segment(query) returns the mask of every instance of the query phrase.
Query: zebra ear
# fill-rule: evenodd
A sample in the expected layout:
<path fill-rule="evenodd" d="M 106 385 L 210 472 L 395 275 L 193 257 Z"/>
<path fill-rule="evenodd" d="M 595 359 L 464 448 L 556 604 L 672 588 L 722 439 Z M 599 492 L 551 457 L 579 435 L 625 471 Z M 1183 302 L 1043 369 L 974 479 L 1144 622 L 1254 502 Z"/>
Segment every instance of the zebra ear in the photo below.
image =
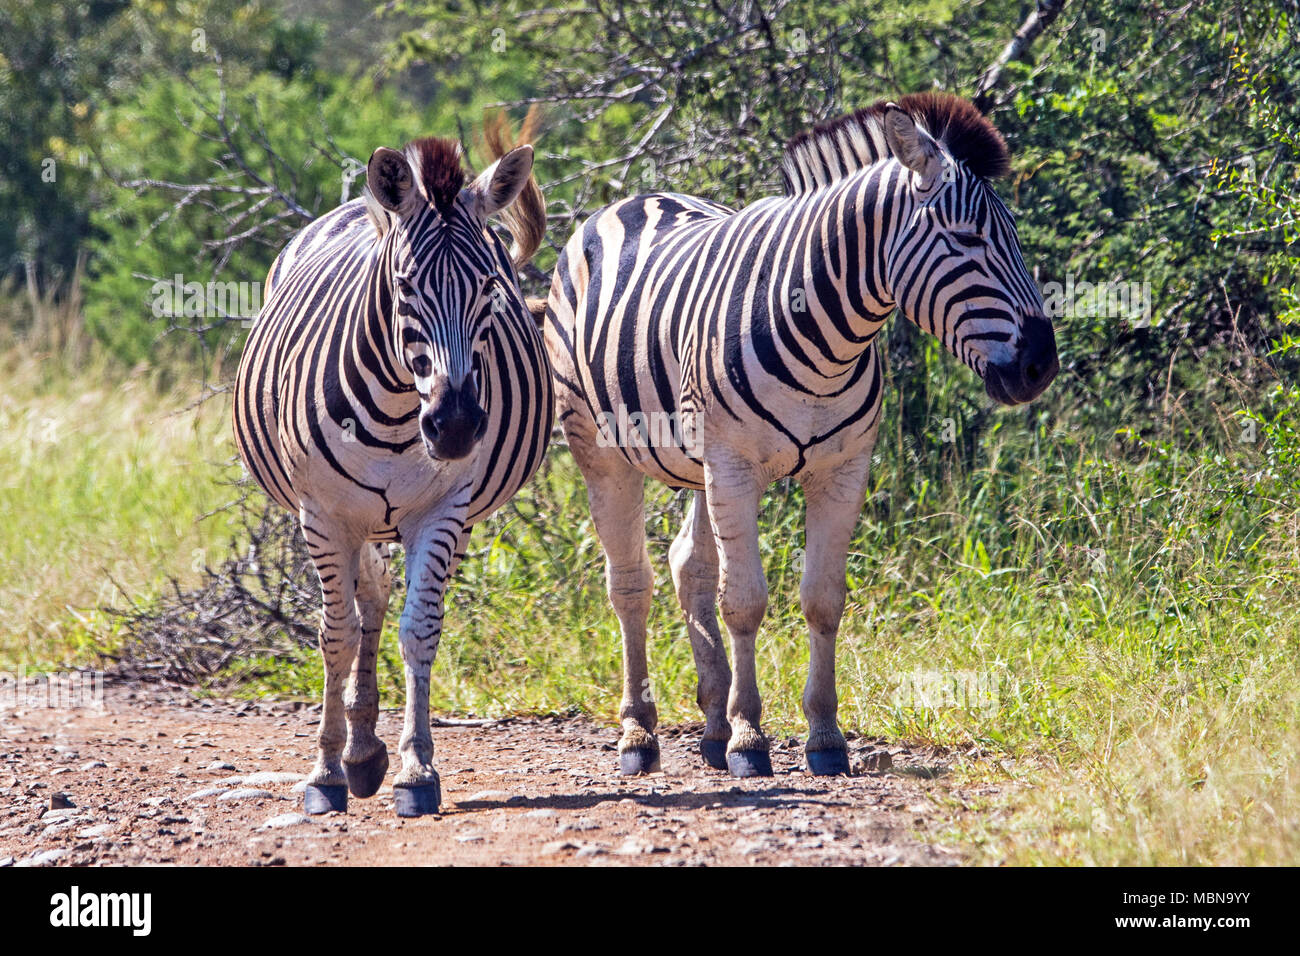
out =
<path fill-rule="evenodd" d="M 366 183 L 371 195 L 385 208 L 393 212 L 400 212 L 413 187 L 413 178 L 410 166 L 406 159 L 400 152 L 386 147 L 380 147 L 374 151 L 368 163 Z"/>
<path fill-rule="evenodd" d="M 509 151 L 485 170 L 468 188 L 475 194 L 479 214 L 486 218 L 507 207 L 516 199 L 527 183 L 532 172 L 534 153 L 531 145 L 524 144 Z"/>
<path fill-rule="evenodd" d="M 944 162 L 940 147 L 927 133 L 918 126 L 912 116 L 895 104 L 889 103 L 886 108 L 883 124 L 886 141 L 891 152 L 907 167 L 919 175 L 923 184 L 927 186 L 942 173 Z"/>

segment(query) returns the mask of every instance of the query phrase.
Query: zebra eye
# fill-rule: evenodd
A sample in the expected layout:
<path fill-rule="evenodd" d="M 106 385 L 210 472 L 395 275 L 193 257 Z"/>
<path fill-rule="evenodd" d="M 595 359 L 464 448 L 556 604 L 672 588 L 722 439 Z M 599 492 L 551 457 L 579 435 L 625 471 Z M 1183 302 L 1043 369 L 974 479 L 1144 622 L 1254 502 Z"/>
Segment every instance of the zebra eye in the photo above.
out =
<path fill-rule="evenodd" d="M 984 240 L 978 233 L 968 232 L 950 234 L 952 240 L 958 244 L 968 248 L 977 248 L 984 245 Z"/>
<path fill-rule="evenodd" d="M 404 297 L 410 298 L 415 297 L 416 291 L 413 285 L 406 276 L 398 275 L 397 280 L 398 286 L 401 293 Z"/>
<path fill-rule="evenodd" d="M 432 363 L 428 356 L 421 354 L 413 357 L 411 361 L 411 368 L 415 375 L 422 378 L 429 376 L 432 370 Z"/>

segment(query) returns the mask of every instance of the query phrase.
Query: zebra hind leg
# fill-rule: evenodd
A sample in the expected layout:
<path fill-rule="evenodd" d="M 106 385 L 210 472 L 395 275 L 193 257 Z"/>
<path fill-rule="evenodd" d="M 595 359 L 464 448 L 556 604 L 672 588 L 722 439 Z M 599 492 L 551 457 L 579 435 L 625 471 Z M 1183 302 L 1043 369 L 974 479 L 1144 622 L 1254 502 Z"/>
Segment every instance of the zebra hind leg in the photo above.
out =
<path fill-rule="evenodd" d="M 391 589 L 388 544 L 375 542 L 366 545 L 361 552 L 356 603 L 361 622 L 361 642 L 353 665 L 346 705 L 348 740 L 342 759 L 349 791 L 361 799 L 373 796 L 383 783 L 389 764 L 388 749 L 375 732 L 379 706 L 376 669 L 377 653 Z"/>
<path fill-rule="evenodd" d="M 330 532 L 327 525 L 304 504 L 300 514 L 306 544 L 321 583 L 322 597 L 322 621 L 319 634 L 319 644 L 324 660 L 324 699 L 318 739 L 317 763 L 307 778 L 303 801 L 306 813 L 313 814 L 347 810 L 346 778 L 341 759 L 347 735 L 343 693 L 361 638 L 361 630 L 355 599 L 359 562 L 359 547 Z"/>
<path fill-rule="evenodd" d="M 656 736 L 657 712 L 650 683 L 646 653 L 646 625 L 653 597 L 654 579 L 645 540 L 644 497 L 644 476 L 620 457 L 616 450 L 597 449 L 594 439 L 582 433 L 572 419 L 564 425 L 570 446 L 585 478 L 591 511 L 606 557 L 607 592 L 619 621 L 622 636 L 624 681 L 620 712 L 622 733 L 618 746 L 621 773 L 629 775 L 657 772 L 660 768 L 660 747 Z"/>
<path fill-rule="evenodd" d="M 670 565 L 679 603 L 684 613 L 698 675 L 697 700 L 707 724 L 699 747 L 704 760 L 711 768 L 727 770 L 726 751 L 731 732 L 726 713 L 728 691 L 731 683 L 731 674 L 719 626 L 716 608 L 718 581 L 718 557 L 703 492 L 695 492 L 682 527 L 670 548 Z"/>

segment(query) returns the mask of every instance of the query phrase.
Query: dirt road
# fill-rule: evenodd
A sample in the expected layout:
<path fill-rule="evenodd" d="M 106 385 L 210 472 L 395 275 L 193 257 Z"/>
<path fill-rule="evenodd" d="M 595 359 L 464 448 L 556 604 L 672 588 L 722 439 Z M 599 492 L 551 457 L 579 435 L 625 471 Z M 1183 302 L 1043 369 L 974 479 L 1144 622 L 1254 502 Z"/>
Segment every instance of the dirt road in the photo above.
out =
<path fill-rule="evenodd" d="M 442 778 L 443 813 L 404 821 L 393 814 L 390 782 L 371 800 L 352 799 L 347 813 L 305 818 L 294 785 L 311 766 L 319 709 L 295 703 L 242 703 L 194 699 L 184 691 L 139 686 L 107 690 L 104 710 L 14 709 L 0 711 L 0 866 L 171 863 L 188 865 L 427 864 L 435 865 L 952 864 L 963 860 L 959 851 L 936 841 L 937 835 L 993 788 L 954 784 L 939 754 L 861 738 L 850 742 L 855 760 L 879 761 L 883 749 L 894 767 L 833 780 L 805 774 L 799 741 L 783 740 L 773 750 L 774 778 L 741 781 L 705 767 L 695 753 L 699 728 L 667 728 L 662 735 L 664 773 L 633 779 L 617 774 L 616 731 L 581 719 L 520 718 L 488 727 L 434 727 L 435 759 Z M 396 763 L 401 714 L 383 712 L 378 728 Z"/>

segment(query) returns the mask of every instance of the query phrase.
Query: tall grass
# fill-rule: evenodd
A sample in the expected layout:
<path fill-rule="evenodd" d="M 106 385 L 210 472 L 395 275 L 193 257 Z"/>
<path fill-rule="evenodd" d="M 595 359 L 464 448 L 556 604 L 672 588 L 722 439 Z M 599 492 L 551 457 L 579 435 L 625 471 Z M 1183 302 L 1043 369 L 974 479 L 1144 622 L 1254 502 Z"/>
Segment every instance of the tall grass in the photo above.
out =
<path fill-rule="evenodd" d="M 199 390 L 192 379 L 176 375 L 168 385 L 159 371 L 125 371 L 87 345 L 75 298 L 43 301 L 34 320 L 24 299 L 3 298 L 8 341 L 0 343 L 0 513 L 6 517 L 0 524 L 0 667 L 45 667 L 86 659 L 91 649 L 111 637 L 111 621 L 100 609 L 132 600 L 149 600 L 173 575 L 183 580 L 193 574 L 206 552 L 228 537 L 222 518 L 199 519 L 234 495 L 218 481 L 234 449 L 228 437 L 227 406 L 220 398 L 192 407 Z"/>

